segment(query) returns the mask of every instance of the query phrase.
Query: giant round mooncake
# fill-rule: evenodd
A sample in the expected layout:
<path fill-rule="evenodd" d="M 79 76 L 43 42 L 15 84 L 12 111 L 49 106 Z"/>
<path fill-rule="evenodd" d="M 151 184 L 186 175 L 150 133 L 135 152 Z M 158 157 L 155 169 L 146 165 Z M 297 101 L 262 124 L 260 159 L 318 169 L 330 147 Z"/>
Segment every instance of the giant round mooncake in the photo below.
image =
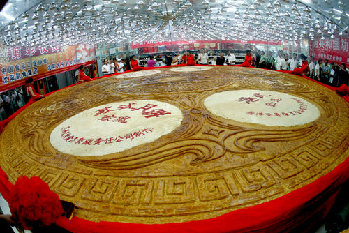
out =
<path fill-rule="evenodd" d="M 141 71 L 96 80 L 59 91 L 31 105 L 7 125 L 0 137 L 0 164 L 12 183 L 21 175 L 41 177 L 62 200 L 73 202 L 76 206 L 74 215 L 94 222 L 103 221 L 152 224 L 177 223 L 214 218 L 229 212 L 274 200 L 311 183 L 331 171 L 349 156 L 349 108 L 347 103 L 334 92 L 301 77 L 270 71 L 237 67 L 194 67 L 169 68 Z"/>

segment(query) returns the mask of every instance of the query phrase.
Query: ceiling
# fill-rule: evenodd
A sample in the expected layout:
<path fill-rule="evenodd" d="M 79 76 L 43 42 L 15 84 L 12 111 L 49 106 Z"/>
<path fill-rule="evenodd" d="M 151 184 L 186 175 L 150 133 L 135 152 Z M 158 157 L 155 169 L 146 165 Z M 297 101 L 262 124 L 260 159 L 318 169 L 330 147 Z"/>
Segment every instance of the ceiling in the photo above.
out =
<path fill-rule="evenodd" d="M 65 45 L 82 43 L 95 44 L 120 44 L 134 42 L 188 40 L 204 40 L 211 39 L 226 40 L 263 40 L 276 41 L 285 40 L 297 42 L 306 39 L 346 36 L 348 35 L 349 15 L 349 4 L 344 0 L 190 0 L 157 0 L 153 1 L 145 0 L 87 0 L 83 1 L 71 0 L 54 1 L 50 0 L 9 0 L 0 12 L 0 41 L 9 46 Z"/>

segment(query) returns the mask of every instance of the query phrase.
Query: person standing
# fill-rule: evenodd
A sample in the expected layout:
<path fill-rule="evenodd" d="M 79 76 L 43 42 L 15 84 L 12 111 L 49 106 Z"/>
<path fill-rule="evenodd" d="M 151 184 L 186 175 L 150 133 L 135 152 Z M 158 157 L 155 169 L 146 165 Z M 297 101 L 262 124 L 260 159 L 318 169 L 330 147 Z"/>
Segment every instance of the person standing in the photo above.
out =
<path fill-rule="evenodd" d="M 2 96 L 3 102 L 3 107 L 7 117 L 11 115 L 10 102 L 11 102 L 9 97 L 7 95 L 3 94 Z"/>
<path fill-rule="evenodd" d="M 225 62 L 225 60 L 224 53 L 220 53 L 220 57 L 217 57 L 216 60 L 216 65 L 219 66 L 223 66 Z"/>
<path fill-rule="evenodd" d="M 281 50 L 278 54 L 278 55 L 275 60 L 276 71 L 277 70 L 281 70 L 282 63 L 281 65 L 282 59 L 282 54 Z"/>
<path fill-rule="evenodd" d="M 256 67 L 261 68 L 267 68 L 267 57 L 265 56 L 265 52 L 263 51 L 261 51 L 260 54 L 258 52 L 260 58 L 258 62 L 258 56 L 256 56 Z"/>
<path fill-rule="evenodd" d="M 1 96 L 0 97 L 0 121 L 2 121 L 6 119 L 7 117 L 6 113 L 4 109 L 4 102 Z"/>
<path fill-rule="evenodd" d="M 231 53 L 229 50 L 228 53 L 226 57 L 226 61 L 228 65 L 235 65 L 236 59 L 236 58 L 234 54 L 231 54 Z"/>
<path fill-rule="evenodd" d="M 295 69 L 296 67 L 297 69 L 298 63 L 298 62 L 296 58 L 296 56 L 294 53 L 293 56 L 289 61 L 290 69 L 291 71 Z"/>
<path fill-rule="evenodd" d="M 317 61 L 314 69 L 314 80 L 319 81 L 320 81 L 320 76 L 321 64 L 322 60 L 321 59 Z"/>
<path fill-rule="evenodd" d="M 115 66 L 113 59 L 110 59 L 109 62 L 110 70 L 110 74 L 114 74 L 115 72 L 115 68 L 114 70 Z"/>
<path fill-rule="evenodd" d="M 138 61 L 135 57 L 135 55 L 132 55 L 131 58 L 130 65 L 132 70 L 135 71 L 142 70 L 143 68 L 139 66 Z"/>
<path fill-rule="evenodd" d="M 299 54 L 298 63 L 298 67 L 302 67 L 303 65 L 303 60 L 305 56 L 303 55 L 305 54 L 301 54 L 300 56 Z"/>
<path fill-rule="evenodd" d="M 314 72 L 315 66 L 314 62 L 312 58 L 310 58 L 309 69 L 309 77 L 313 79 L 314 79 Z"/>
<path fill-rule="evenodd" d="M 256 68 L 260 68 L 261 53 L 261 51 L 257 50 L 255 54 L 255 59 L 256 57 L 255 64 Z M 265 68 L 265 63 L 264 66 Z"/>
<path fill-rule="evenodd" d="M 245 61 L 243 62 L 241 66 L 246 67 L 250 67 L 252 62 L 252 58 L 251 53 L 250 51 L 246 51 Z"/>
<path fill-rule="evenodd" d="M 110 67 L 109 63 L 107 59 L 105 59 L 104 65 L 102 67 L 102 71 L 103 75 L 107 75 L 110 74 Z"/>
<path fill-rule="evenodd" d="M 188 57 L 187 58 L 187 65 L 190 66 L 194 66 L 195 64 L 195 60 L 194 55 L 189 53 Z"/>
<path fill-rule="evenodd" d="M 180 62 L 180 58 L 179 54 L 175 54 L 175 55 L 173 59 L 173 64 L 171 65 L 175 65 L 174 66 L 179 64 Z"/>
<path fill-rule="evenodd" d="M 18 107 L 20 108 L 25 105 L 22 93 L 22 90 L 20 89 L 19 88 L 17 92 L 16 90 L 17 95 L 16 96 L 16 102 Z"/>
<path fill-rule="evenodd" d="M 147 67 L 155 67 L 155 62 L 153 56 L 150 56 L 148 61 L 147 62 Z"/>
<path fill-rule="evenodd" d="M 184 52 L 183 56 L 181 58 L 181 63 L 186 64 L 187 64 L 188 52 Z"/>
<path fill-rule="evenodd" d="M 114 69 L 114 73 L 118 73 L 117 72 L 119 69 L 119 65 L 116 59 L 117 58 L 113 58 Z"/>
<path fill-rule="evenodd" d="M 288 67 L 287 56 L 285 53 L 281 58 L 281 69 L 284 70 L 288 70 Z"/>
<path fill-rule="evenodd" d="M 321 68 L 321 77 L 320 79 L 322 83 L 327 84 L 329 81 L 330 72 L 330 68 L 328 64 L 328 60 L 326 58 L 325 61 L 322 67 Z"/>
<path fill-rule="evenodd" d="M 167 54 L 165 56 L 165 62 L 166 66 L 171 66 L 172 64 L 173 59 L 171 55 Z"/>
<path fill-rule="evenodd" d="M 31 98 L 29 99 L 37 100 L 43 98 L 44 96 L 36 92 L 36 91 L 33 85 L 33 78 L 29 77 L 26 81 L 26 89 L 27 95 Z"/>
<path fill-rule="evenodd" d="M 183 56 L 182 58 L 183 62 L 184 63 L 188 66 L 194 66 L 195 64 L 195 62 L 193 54 L 191 54 L 188 52 L 186 52 Z"/>
<path fill-rule="evenodd" d="M 338 77 L 338 81 L 337 86 L 342 86 L 340 85 L 344 84 L 348 86 L 349 86 L 349 74 L 347 70 L 346 69 L 346 65 L 345 63 L 341 63 L 340 68 L 339 66 Z"/>
<path fill-rule="evenodd" d="M 123 59 L 117 59 L 118 68 L 117 73 L 123 73 L 125 71 L 124 68 L 124 63 Z"/>
<path fill-rule="evenodd" d="M 210 51 L 209 56 L 209 64 L 212 65 L 216 65 L 216 57 L 215 59 L 212 51 Z"/>
<path fill-rule="evenodd" d="M 270 69 L 275 69 L 275 61 L 273 56 L 271 52 L 268 52 L 267 61 L 267 67 L 265 68 Z"/>
<path fill-rule="evenodd" d="M 337 86 L 338 84 L 339 67 L 338 64 L 333 62 L 330 70 L 329 81 L 329 85 L 332 86 Z"/>
<path fill-rule="evenodd" d="M 208 55 L 204 49 L 202 49 L 198 56 L 198 63 L 200 64 L 207 65 L 208 63 Z"/>
<path fill-rule="evenodd" d="M 17 93 L 16 90 L 14 90 L 9 93 L 11 93 L 10 96 L 10 106 L 12 114 L 16 112 L 19 108 L 17 104 L 16 97 L 17 97 Z"/>

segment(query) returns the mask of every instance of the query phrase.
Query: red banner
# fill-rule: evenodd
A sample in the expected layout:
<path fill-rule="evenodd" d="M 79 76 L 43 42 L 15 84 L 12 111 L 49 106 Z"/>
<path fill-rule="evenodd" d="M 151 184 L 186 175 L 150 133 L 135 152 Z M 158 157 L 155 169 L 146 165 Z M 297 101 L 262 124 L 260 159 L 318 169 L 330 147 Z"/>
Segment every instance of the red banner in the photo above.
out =
<path fill-rule="evenodd" d="M 349 64 L 349 38 L 343 38 L 337 37 L 339 38 L 331 39 L 325 39 L 321 40 L 321 39 L 309 42 L 309 55 L 314 57 L 315 60 L 324 59 L 322 60 L 326 59 L 330 62 L 343 63 Z"/>
<path fill-rule="evenodd" d="M 258 44 L 281 45 L 281 41 L 275 41 L 277 42 L 272 41 L 266 42 L 268 41 L 254 40 L 249 41 L 235 40 L 195 40 L 191 41 L 179 41 L 159 42 L 149 42 L 135 43 L 131 43 L 131 49 L 134 49 L 142 47 L 151 47 L 171 45 L 181 45 L 201 43 L 230 43 L 249 44 Z"/>
<path fill-rule="evenodd" d="M 63 50 L 62 49 L 60 46 L 42 46 L 40 47 L 17 47 L 9 48 L 8 51 L 8 57 L 10 61 L 18 60 L 23 59 L 30 57 L 35 57 L 48 54 L 59 53 Z"/>

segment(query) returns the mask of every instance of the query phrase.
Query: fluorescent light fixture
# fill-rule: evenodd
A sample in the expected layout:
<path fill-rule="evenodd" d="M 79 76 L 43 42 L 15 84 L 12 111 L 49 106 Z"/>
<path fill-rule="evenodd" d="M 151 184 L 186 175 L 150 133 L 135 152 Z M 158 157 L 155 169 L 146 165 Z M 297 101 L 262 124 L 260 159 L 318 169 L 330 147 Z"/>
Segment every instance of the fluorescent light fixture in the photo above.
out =
<path fill-rule="evenodd" d="M 1 12 L 2 13 L 6 13 L 6 11 L 14 4 L 12 3 L 7 3 L 3 8 Z"/>
<path fill-rule="evenodd" d="M 1 12 L 0 15 L 1 15 L 5 17 L 9 20 L 12 21 L 16 19 L 14 17 L 7 14 L 3 12 Z"/>
<path fill-rule="evenodd" d="M 335 9 L 332 9 L 340 14 L 344 13 L 341 11 L 341 10 L 333 8 Z"/>
<path fill-rule="evenodd" d="M 12 16 L 6 13 L 9 8 L 14 4 L 12 3 L 7 3 L 3 8 L 1 12 L 0 11 L 0 15 L 4 16 L 5 17 L 9 20 L 12 21 L 16 19 Z"/>
<path fill-rule="evenodd" d="M 226 11 L 229 12 L 236 12 L 237 8 L 232 6 L 228 7 L 230 8 L 226 8 Z"/>

